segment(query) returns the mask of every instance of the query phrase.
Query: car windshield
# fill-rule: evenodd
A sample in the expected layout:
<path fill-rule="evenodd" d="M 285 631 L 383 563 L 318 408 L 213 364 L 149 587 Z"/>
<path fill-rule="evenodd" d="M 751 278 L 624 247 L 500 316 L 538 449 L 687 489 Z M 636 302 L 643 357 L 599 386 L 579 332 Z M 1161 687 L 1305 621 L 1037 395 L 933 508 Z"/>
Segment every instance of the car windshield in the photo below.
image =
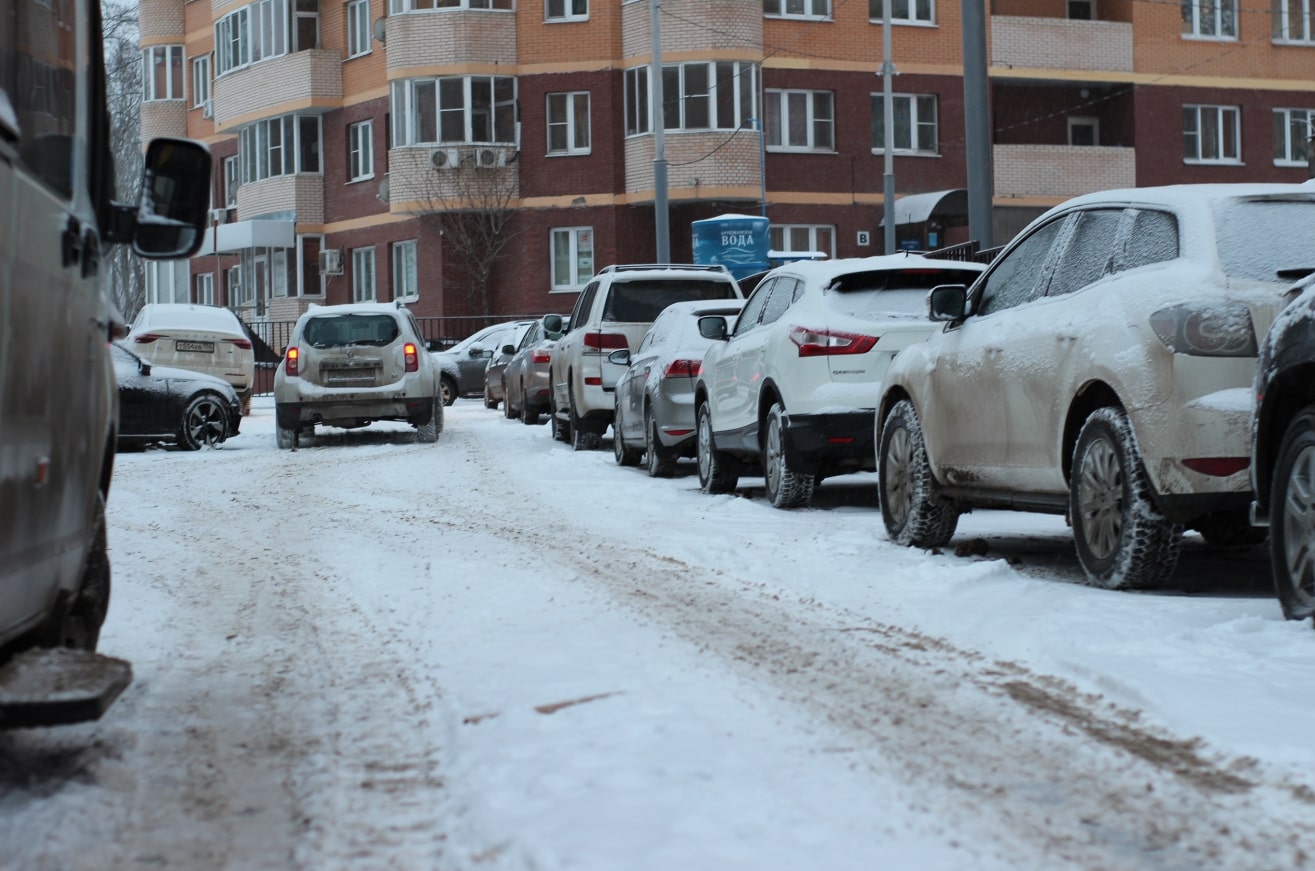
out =
<path fill-rule="evenodd" d="M 1282 199 L 1228 200 L 1220 202 L 1215 208 L 1220 261 L 1224 272 L 1231 277 L 1276 282 L 1280 281 L 1276 274 L 1279 270 L 1315 268 L 1315 200 L 1304 199 Z"/>
<path fill-rule="evenodd" d="M 681 279 L 644 279 L 613 283 L 603 314 L 603 321 L 627 323 L 652 323 L 664 309 L 676 302 L 737 298 L 733 285 L 727 281 L 716 281 Z"/>
<path fill-rule="evenodd" d="M 852 316 L 865 317 L 894 314 L 926 316 L 926 293 L 935 286 L 947 284 L 971 284 L 981 272 L 977 270 L 932 267 L 901 270 L 877 270 L 853 273 L 837 277 L 823 294 L 829 308 Z"/>
<path fill-rule="evenodd" d="M 399 334 L 398 326 L 394 318 L 385 314 L 346 314 L 342 315 L 312 317 L 305 323 L 304 340 L 313 347 L 322 348 L 351 345 L 385 346 L 396 340 Z"/>

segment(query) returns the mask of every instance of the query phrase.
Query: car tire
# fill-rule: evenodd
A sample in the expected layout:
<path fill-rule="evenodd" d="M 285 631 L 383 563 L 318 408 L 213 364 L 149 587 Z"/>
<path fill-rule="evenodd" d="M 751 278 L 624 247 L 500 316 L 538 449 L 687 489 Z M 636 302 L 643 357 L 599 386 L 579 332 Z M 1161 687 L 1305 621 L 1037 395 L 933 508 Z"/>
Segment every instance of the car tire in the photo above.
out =
<path fill-rule="evenodd" d="M 784 509 L 806 506 L 811 499 L 816 483 L 816 476 L 800 472 L 790 467 L 785 450 L 785 436 L 784 407 L 778 402 L 772 405 L 765 420 L 762 447 L 762 462 L 768 500 L 775 507 Z"/>
<path fill-rule="evenodd" d="M 699 405 L 696 416 L 698 473 L 701 488 L 705 493 L 716 494 L 733 492 L 738 483 L 738 465 L 735 459 L 725 452 L 716 449 L 712 431 L 709 406 L 706 400 Z"/>
<path fill-rule="evenodd" d="M 645 418 L 645 464 L 648 475 L 656 478 L 671 477 L 675 472 L 674 464 L 663 448 L 656 422 L 653 417 L 650 409 L 646 409 Z"/>
<path fill-rule="evenodd" d="M 885 418 L 878 453 L 878 493 L 883 522 L 890 539 L 900 545 L 927 548 L 941 547 L 948 543 L 954 534 L 959 516 L 956 506 L 936 492 L 919 420 L 911 402 L 904 400 L 895 404 Z"/>
<path fill-rule="evenodd" d="M 1142 589 L 1160 586 L 1174 573 L 1181 545 L 1182 527 L 1166 519 L 1154 504 L 1151 488 L 1139 454 L 1131 424 L 1124 412 L 1116 407 L 1105 407 L 1092 412 L 1080 429 L 1072 465 L 1069 506 L 1077 555 L 1090 582 L 1109 589 Z"/>
<path fill-rule="evenodd" d="M 440 377 L 442 404 L 446 406 L 450 406 L 454 404 L 458 396 L 459 390 L 458 384 L 449 375 L 444 375 Z"/>
<path fill-rule="evenodd" d="M 183 415 L 178 434 L 178 445 L 184 449 L 191 451 L 199 450 L 203 446 L 216 447 L 226 440 L 229 423 L 228 414 L 220 397 L 211 393 L 204 393 L 195 397 L 188 405 Z"/>
<path fill-rule="evenodd" d="M 499 404 L 499 400 L 493 398 L 492 394 L 487 383 L 486 382 L 484 389 L 484 407 L 487 409 L 496 409 Z"/>
<path fill-rule="evenodd" d="M 437 442 L 442 431 L 443 419 L 443 405 L 441 400 L 437 398 L 432 402 L 432 408 L 427 420 L 416 427 L 418 443 L 431 444 Z"/>
<path fill-rule="evenodd" d="M 1276 594 L 1285 617 L 1291 620 L 1305 619 L 1315 614 L 1315 406 L 1308 406 L 1293 418 L 1280 443 L 1270 493 L 1270 546 L 1272 571 Z"/>
<path fill-rule="evenodd" d="M 107 614 L 111 590 L 111 572 L 107 544 L 104 495 L 98 493 L 94 519 L 95 529 L 77 590 L 72 598 L 61 602 L 37 638 L 41 646 L 68 648 L 94 652 L 98 644 L 99 634 Z"/>
<path fill-rule="evenodd" d="M 627 447 L 622 431 L 622 420 L 619 397 L 614 408 L 614 416 L 612 425 L 614 456 L 617 465 L 625 467 L 636 467 L 640 465 L 643 455 L 641 450 Z"/>
<path fill-rule="evenodd" d="M 253 389 L 249 388 L 239 394 L 240 406 L 240 412 L 243 417 L 250 416 L 251 412 L 253 396 Z"/>
<path fill-rule="evenodd" d="M 570 443 L 570 428 L 569 423 L 559 417 L 556 405 L 555 393 L 550 386 L 549 397 L 549 413 L 550 417 L 552 438 L 556 441 Z"/>
<path fill-rule="evenodd" d="M 281 406 L 276 405 L 275 413 L 276 423 L 276 444 L 279 449 L 294 449 L 298 447 L 300 426 L 296 424 L 292 426 L 285 426 L 283 422 L 286 416 Z"/>
<path fill-rule="evenodd" d="M 504 384 L 503 397 L 503 410 L 504 418 L 511 420 L 515 419 L 519 416 L 518 411 L 513 404 L 511 400 L 511 394 L 508 388 Z"/>
<path fill-rule="evenodd" d="M 540 422 L 540 412 L 531 410 L 525 397 L 525 393 L 522 385 L 521 396 L 522 394 L 522 403 L 519 416 L 522 423 L 526 425 L 538 425 Z"/>
<path fill-rule="evenodd" d="M 574 451 L 590 451 L 599 449 L 601 445 L 601 434 L 583 426 L 583 421 L 575 413 L 573 383 L 568 391 L 568 414 L 570 422 L 571 443 Z"/>

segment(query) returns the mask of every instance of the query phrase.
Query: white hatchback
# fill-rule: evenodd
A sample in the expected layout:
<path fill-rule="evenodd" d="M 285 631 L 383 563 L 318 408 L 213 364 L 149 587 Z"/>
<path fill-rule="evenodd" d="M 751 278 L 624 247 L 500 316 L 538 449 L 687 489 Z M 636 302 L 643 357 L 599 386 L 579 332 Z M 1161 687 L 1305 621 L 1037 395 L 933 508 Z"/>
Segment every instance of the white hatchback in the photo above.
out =
<path fill-rule="evenodd" d="M 244 414 L 248 413 L 254 382 L 254 347 L 237 315 L 227 308 L 194 304 L 152 303 L 144 305 L 134 320 L 126 341 L 133 352 L 154 365 L 197 371 L 218 377 L 228 382 L 239 394 Z"/>

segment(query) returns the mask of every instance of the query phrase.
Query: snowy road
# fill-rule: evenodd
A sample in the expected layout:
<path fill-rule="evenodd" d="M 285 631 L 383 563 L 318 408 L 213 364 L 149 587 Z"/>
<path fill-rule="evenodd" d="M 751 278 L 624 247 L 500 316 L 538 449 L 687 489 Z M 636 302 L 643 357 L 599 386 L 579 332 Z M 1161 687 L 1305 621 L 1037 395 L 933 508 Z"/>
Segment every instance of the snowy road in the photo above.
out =
<path fill-rule="evenodd" d="M 692 474 L 662 482 L 614 465 L 610 451 L 577 455 L 534 428 L 461 400 L 437 446 L 382 428 L 318 438 L 298 452 L 276 451 L 267 403 L 220 452 L 121 454 L 109 508 L 116 591 L 101 649 L 134 662 L 136 682 L 100 723 L 57 730 L 0 733 L 0 868 L 778 869 L 797 868 L 1298 868 L 1315 862 L 1314 720 L 1315 632 L 1281 620 L 1261 551 L 1216 551 L 1192 542 L 1173 589 L 1155 594 L 1110 593 L 1081 586 L 1068 535 L 1059 519 L 984 511 L 963 520 L 957 546 L 985 539 L 984 557 L 896 549 L 882 535 L 868 476 L 826 482 L 814 509 L 781 513 L 762 502 L 761 483 L 746 479 L 737 496 L 704 496 Z"/>

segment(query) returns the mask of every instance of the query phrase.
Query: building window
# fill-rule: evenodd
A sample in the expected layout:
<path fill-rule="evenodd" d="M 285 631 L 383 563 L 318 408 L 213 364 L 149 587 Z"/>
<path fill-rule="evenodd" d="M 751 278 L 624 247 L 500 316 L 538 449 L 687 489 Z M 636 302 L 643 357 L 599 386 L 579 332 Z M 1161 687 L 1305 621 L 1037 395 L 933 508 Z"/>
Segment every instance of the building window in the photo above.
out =
<path fill-rule="evenodd" d="M 239 308 L 245 303 L 245 293 L 242 277 L 242 269 L 240 265 L 235 265 L 227 270 L 225 284 L 227 296 L 227 303 L 230 308 Z"/>
<path fill-rule="evenodd" d="M 1185 161 L 1191 163 L 1240 163 L 1240 113 L 1238 107 L 1216 106 L 1184 106 L 1183 112 L 1184 134 L 1183 156 Z"/>
<path fill-rule="evenodd" d="M 323 247 L 323 236 L 319 235 L 306 234 L 297 237 L 299 255 L 297 277 L 300 295 L 322 296 L 324 292 L 324 279 L 320 271 L 319 257 Z"/>
<path fill-rule="evenodd" d="M 392 146 L 457 143 L 488 144 L 516 144 L 516 81 L 513 77 L 493 76 L 469 76 L 400 80 L 391 84 Z"/>
<path fill-rule="evenodd" d="M 194 108 L 207 109 L 211 100 L 210 85 L 211 81 L 210 62 L 210 57 L 208 53 L 193 59 L 192 64 L 192 104 Z"/>
<path fill-rule="evenodd" d="M 835 258 L 835 227 L 830 225 L 773 225 L 769 229 L 770 248 L 775 252 L 793 253 L 808 252 L 820 252 L 831 258 Z"/>
<path fill-rule="evenodd" d="M 236 208 L 237 202 L 237 190 L 240 184 L 240 161 L 237 155 L 224 158 L 223 162 L 224 182 L 224 196 L 225 208 Z"/>
<path fill-rule="evenodd" d="M 934 23 L 934 5 L 933 0 L 891 0 L 890 16 L 893 23 L 908 23 L 929 24 Z M 883 0 L 869 0 L 869 20 L 881 23 L 884 19 L 884 5 Z M 1073 4 L 1070 0 L 1070 9 Z"/>
<path fill-rule="evenodd" d="M 200 273 L 195 276 L 195 303 L 202 305 L 215 305 L 214 288 L 214 273 Z"/>
<path fill-rule="evenodd" d="M 590 151 L 590 98 L 588 92 L 547 94 L 547 120 L 548 154 L 584 154 Z"/>
<path fill-rule="evenodd" d="M 1272 36 L 1274 40 L 1286 42 L 1315 42 L 1315 35 L 1312 19 L 1315 12 L 1312 8 L 1311 0 L 1273 0 L 1272 10 Z"/>
<path fill-rule="evenodd" d="M 1275 165 L 1298 166 L 1307 166 L 1309 141 L 1315 134 L 1315 109 L 1275 109 L 1273 113 L 1273 157 Z"/>
<path fill-rule="evenodd" d="M 417 254 L 417 241 L 411 240 L 392 244 L 392 270 L 393 296 L 394 300 L 412 301 L 418 299 Z"/>
<path fill-rule="evenodd" d="M 583 20 L 588 18 L 588 0 L 546 0 L 545 21 Z"/>
<path fill-rule="evenodd" d="M 594 273 L 594 256 L 593 231 L 590 227 L 552 229 L 552 291 L 579 291 Z"/>
<path fill-rule="evenodd" d="M 1069 146 L 1094 146 L 1099 145 L 1099 121 L 1098 117 L 1071 116 L 1067 119 L 1068 139 Z"/>
<path fill-rule="evenodd" d="M 768 90 L 764 96 L 765 142 L 767 147 L 779 149 L 834 151 L 834 98 L 831 91 Z"/>
<path fill-rule="evenodd" d="M 371 302 L 376 301 L 375 279 L 375 249 L 371 247 L 352 249 L 352 278 L 353 302 Z"/>
<path fill-rule="evenodd" d="M 372 121 L 368 120 L 348 126 L 348 182 L 358 181 L 373 178 L 372 135 Z"/>
<path fill-rule="evenodd" d="M 893 135 L 894 151 L 908 154 L 938 154 L 937 99 L 934 95 L 892 95 L 894 131 Z M 884 99 L 882 94 L 873 94 L 871 98 L 872 120 L 872 149 L 877 152 L 885 151 Z"/>
<path fill-rule="evenodd" d="M 145 301 L 149 303 L 187 303 L 190 289 L 190 260 L 170 260 L 168 261 L 150 261 L 145 264 L 144 274 L 145 284 Z"/>
<path fill-rule="evenodd" d="M 1095 0 L 1068 0 L 1067 5 L 1067 17 L 1071 20 L 1084 20 L 1089 21 L 1096 20 L 1095 11 Z"/>
<path fill-rule="evenodd" d="M 830 17 L 830 0 L 763 0 L 763 6 L 764 14 L 768 16 L 799 18 L 819 18 Z"/>
<path fill-rule="evenodd" d="M 257 122 L 242 129 L 239 135 L 239 153 L 242 169 L 242 183 L 254 182 L 273 177 L 296 174 L 313 174 L 321 172 L 320 151 L 320 115 L 297 116 L 289 115 Z"/>
<path fill-rule="evenodd" d="M 625 111 L 625 132 L 627 136 L 648 133 L 651 128 L 651 118 L 649 104 L 649 67 L 628 68 L 624 73 Z"/>
<path fill-rule="evenodd" d="M 183 68 L 184 49 L 182 45 L 152 46 L 143 50 L 143 101 L 180 100 L 185 99 Z"/>
<path fill-rule="evenodd" d="M 401 14 L 409 12 L 454 9 L 489 10 L 513 10 L 513 0 L 389 0 L 389 14 Z"/>
<path fill-rule="evenodd" d="M 1181 0 L 1182 35 L 1195 37 L 1217 39 L 1235 39 L 1237 35 L 1237 0 Z"/>
<path fill-rule="evenodd" d="M 369 53 L 371 49 L 372 27 L 370 20 L 370 0 L 354 0 L 347 5 L 347 50 L 349 58 L 356 57 Z"/>
<path fill-rule="evenodd" d="M 301 51 L 319 48 L 319 0 L 294 0 L 293 13 L 293 26 L 292 33 L 295 41 L 290 51 Z"/>
<path fill-rule="evenodd" d="M 749 119 L 756 117 L 756 69 L 752 64 L 736 62 L 693 62 L 663 67 L 664 126 L 666 130 L 698 130 L 719 129 L 732 130 L 747 125 Z"/>
<path fill-rule="evenodd" d="M 319 0 L 257 0 L 221 18 L 215 25 L 215 47 L 217 74 L 221 76 L 260 61 L 298 51 L 317 48 L 319 44 Z"/>

